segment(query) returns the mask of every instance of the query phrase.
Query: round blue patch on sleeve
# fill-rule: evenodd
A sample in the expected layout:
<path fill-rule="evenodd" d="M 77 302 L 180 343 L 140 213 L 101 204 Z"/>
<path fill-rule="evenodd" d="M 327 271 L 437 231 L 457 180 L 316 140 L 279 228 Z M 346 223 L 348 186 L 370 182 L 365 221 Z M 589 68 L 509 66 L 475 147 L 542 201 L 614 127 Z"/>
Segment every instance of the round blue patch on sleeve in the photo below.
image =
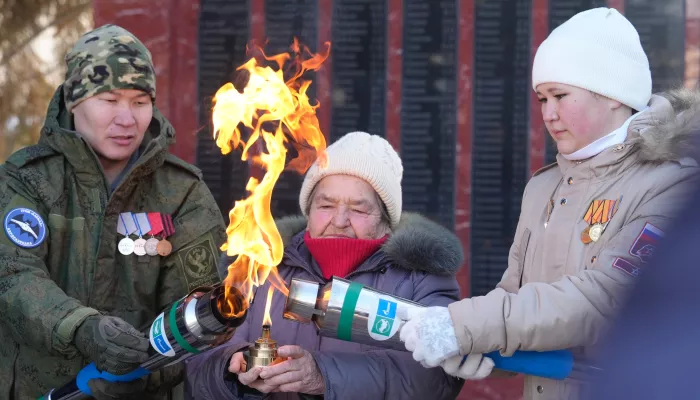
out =
<path fill-rule="evenodd" d="M 9 239 L 18 246 L 25 248 L 33 248 L 39 246 L 44 240 L 46 236 L 46 226 L 41 216 L 33 210 L 26 208 L 15 208 L 6 214 L 4 221 L 4 230 Z"/>

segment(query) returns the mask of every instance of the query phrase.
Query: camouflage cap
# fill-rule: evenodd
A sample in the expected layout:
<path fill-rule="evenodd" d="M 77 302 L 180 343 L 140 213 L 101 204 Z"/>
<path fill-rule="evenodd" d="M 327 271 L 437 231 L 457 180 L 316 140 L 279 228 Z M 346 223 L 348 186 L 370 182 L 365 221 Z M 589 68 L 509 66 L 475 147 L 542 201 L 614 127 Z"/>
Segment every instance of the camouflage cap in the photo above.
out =
<path fill-rule="evenodd" d="M 63 87 L 65 103 L 69 111 L 84 100 L 97 94 L 115 89 L 134 89 L 141 90 L 149 94 L 155 104 L 156 86 L 156 77 L 151 54 L 141 41 L 132 34 L 119 26 L 107 24 L 83 35 L 68 53 L 65 58 L 67 66 L 66 78 Z"/>

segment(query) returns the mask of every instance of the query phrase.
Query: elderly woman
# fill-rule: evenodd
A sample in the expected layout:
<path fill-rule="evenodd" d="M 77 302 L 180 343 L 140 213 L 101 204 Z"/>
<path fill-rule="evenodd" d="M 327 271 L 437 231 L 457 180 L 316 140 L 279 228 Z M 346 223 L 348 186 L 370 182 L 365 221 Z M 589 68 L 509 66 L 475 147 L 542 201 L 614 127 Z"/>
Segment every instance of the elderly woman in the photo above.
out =
<path fill-rule="evenodd" d="M 403 170 L 400 158 L 387 141 L 380 137 L 362 132 L 353 132 L 344 136 L 327 148 L 329 164 L 325 170 L 313 164 L 301 187 L 300 204 L 304 217 L 287 218 L 277 222 L 285 244 L 284 259 L 277 269 L 288 284 L 293 277 L 323 283 L 337 276 L 430 306 L 445 306 L 459 299 L 459 291 L 454 274 L 464 259 L 459 241 L 451 232 L 417 215 L 402 214 L 401 182 Z M 274 366 L 246 370 L 241 351 L 260 337 L 265 301 L 255 301 L 249 310 L 247 320 L 236 332 L 230 342 L 194 359 L 188 365 L 187 390 L 190 397 L 196 399 L 234 399 L 253 398 L 273 391 L 272 399 L 305 397 L 322 394 L 327 399 L 428 399 L 455 398 L 461 387 L 461 381 L 448 375 L 440 368 L 426 370 L 407 352 L 381 349 L 321 336 L 314 324 L 303 324 L 283 319 L 282 314 L 286 299 L 277 293 L 273 298 L 271 307 L 272 335 L 280 346 L 278 354 L 288 360 Z M 262 286 L 256 293 L 267 293 L 267 287 Z"/>

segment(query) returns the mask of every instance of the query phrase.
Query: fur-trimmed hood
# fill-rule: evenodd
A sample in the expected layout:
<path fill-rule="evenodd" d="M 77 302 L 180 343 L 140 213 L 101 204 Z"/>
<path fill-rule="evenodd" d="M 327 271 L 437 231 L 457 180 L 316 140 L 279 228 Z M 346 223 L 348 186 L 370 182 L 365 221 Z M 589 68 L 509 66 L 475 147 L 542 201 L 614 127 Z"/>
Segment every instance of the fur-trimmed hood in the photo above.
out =
<path fill-rule="evenodd" d="M 700 137 L 700 90 L 679 89 L 652 96 L 649 108 L 634 119 L 630 125 L 628 141 L 638 147 L 639 157 L 644 161 L 655 162 L 676 161 L 689 156 L 697 157 L 696 151 Z"/>
<path fill-rule="evenodd" d="M 402 268 L 443 275 L 454 275 L 458 270 L 464 261 L 464 253 L 460 242 L 454 233 L 418 214 L 404 212 L 396 228 L 382 247 L 382 251 L 394 262 Z M 295 235 L 306 229 L 307 221 L 305 217 L 297 216 L 283 217 L 276 221 L 277 226 L 285 246 L 290 244 Z"/>

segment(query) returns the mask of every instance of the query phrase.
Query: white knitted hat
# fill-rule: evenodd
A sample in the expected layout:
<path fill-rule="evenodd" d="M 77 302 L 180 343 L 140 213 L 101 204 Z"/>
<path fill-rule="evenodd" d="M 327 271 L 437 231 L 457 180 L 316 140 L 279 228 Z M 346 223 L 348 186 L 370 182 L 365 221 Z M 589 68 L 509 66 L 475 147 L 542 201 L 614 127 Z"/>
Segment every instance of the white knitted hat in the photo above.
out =
<path fill-rule="evenodd" d="M 582 88 L 618 101 L 636 110 L 644 109 L 650 100 L 652 87 L 651 74 L 647 57 L 641 45 L 638 33 L 632 24 L 615 9 L 605 8 L 595 8 L 577 14 L 551 32 L 547 39 L 538 48 L 533 64 L 532 78 L 533 90 L 541 83 L 561 83 Z"/>
<path fill-rule="evenodd" d="M 401 184 L 403 169 L 400 157 L 390 144 L 382 137 L 358 131 L 346 134 L 327 148 L 328 162 L 327 168 L 320 168 L 317 161 L 312 165 L 308 171 L 302 184 L 299 201 L 302 213 L 307 216 L 308 203 L 312 200 L 310 196 L 317 183 L 323 178 L 330 175 L 349 175 L 358 177 L 369 183 L 377 193 L 386 207 L 389 215 L 392 228 L 398 224 L 402 210 L 402 195 Z"/>

